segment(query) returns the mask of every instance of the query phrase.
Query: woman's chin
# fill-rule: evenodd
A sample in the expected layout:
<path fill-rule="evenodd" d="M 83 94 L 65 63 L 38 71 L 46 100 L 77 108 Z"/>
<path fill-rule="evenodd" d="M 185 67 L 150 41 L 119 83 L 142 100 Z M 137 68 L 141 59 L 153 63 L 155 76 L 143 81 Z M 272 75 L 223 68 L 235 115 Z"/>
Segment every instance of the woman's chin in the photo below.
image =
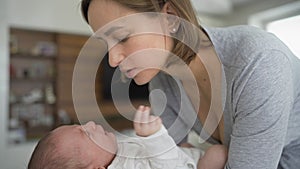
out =
<path fill-rule="evenodd" d="M 133 79 L 137 85 L 143 85 L 149 82 L 149 81 L 142 79 L 135 78 Z"/>
<path fill-rule="evenodd" d="M 159 71 L 155 69 L 148 69 L 150 70 L 146 70 L 139 73 L 135 76 L 134 75 L 133 79 L 137 85 L 143 85 L 148 83 L 157 75 Z"/>
<path fill-rule="evenodd" d="M 147 78 L 147 76 L 142 76 L 139 74 L 137 75 L 133 78 L 133 79 L 137 85 L 143 85 L 148 83 L 151 79 Z"/>

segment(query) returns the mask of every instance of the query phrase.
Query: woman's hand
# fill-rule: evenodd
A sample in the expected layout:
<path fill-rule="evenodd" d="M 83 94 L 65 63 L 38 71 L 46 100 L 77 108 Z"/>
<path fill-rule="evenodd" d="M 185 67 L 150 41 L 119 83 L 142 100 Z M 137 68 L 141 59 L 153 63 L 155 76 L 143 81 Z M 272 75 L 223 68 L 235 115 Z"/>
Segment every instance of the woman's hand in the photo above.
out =
<path fill-rule="evenodd" d="M 150 115 L 150 108 L 147 106 L 139 106 L 139 107 L 135 115 L 134 122 L 134 127 L 135 131 L 138 136 L 146 137 L 151 135 L 155 133 L 161 129 L 162 123 L 161 118 L 157 116 Z"/>

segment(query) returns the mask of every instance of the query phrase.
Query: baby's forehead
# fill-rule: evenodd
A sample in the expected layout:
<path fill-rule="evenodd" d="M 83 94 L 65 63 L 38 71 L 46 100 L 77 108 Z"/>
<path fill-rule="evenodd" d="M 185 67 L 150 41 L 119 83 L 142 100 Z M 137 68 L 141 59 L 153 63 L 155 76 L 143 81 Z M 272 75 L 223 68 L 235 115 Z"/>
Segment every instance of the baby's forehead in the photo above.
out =
<path fill-rule="evenodd" d="M 63 141 L 65 142 L 74 140 L 79 139 L 82 137 L 82 133 L 81 126 L 77 125 L 68 125 L 70 126 L 65 125 L 67 126 L 62 126 L 57 128 L 51 132 L 52 137 L 58 141 Z"/>
<path fill-rule="evenodd" d="M 84 148 L 82 145 L 85 141 L 83 134 L 80 134 L 80 131 L 78 127 L 82 127 L 77 125 L 78 126 L 62 126 L 57 128 L 51 132 L 51 136 L 50 136 L 52 141 L 51 142 L 56 145 L 55 146 L 57 151 L 56 152 L 61 155 L 68 158 L 80 158 L 80 155 Z"/>
<path fill-rule="evenodd" d="M 86 142 L 84 134 L 80 129 L 81 126 L 62 126 L 57 128 L 51 132 L 51 139 L 52 141 L 58 149 L 58 150 L 64 154 L 67 153 L 71 153 L 71 151 L 74 151 L 74 148 L 81 147 L 84 142 Z"/>
<path fill-rule="evenodd" d="M 58 127 L 51 132 L 55 134 L 60 134 L 68 132 L 76 127 L 75 125 L 64 125 L 59 127 Z"/>

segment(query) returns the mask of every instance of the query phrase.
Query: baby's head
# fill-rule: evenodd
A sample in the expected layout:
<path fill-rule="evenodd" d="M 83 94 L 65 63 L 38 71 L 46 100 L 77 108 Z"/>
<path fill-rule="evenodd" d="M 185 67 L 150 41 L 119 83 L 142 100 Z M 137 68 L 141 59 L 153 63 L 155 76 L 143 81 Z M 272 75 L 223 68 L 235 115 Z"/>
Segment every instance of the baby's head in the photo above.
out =
<path fill-rule="evenodd" d="M 89 122 L 82 126 L 78 125 L 66 126 L 59 127 L 48 134 L 40 140 L 33 153 L 29 162 L 28 169 L 55 169 L 98 168 L 106 168 L 111 162 L 114 158 L 117 150 L 117 144 L 116 139 L 114 134 L 107 132 L 99 125 L 97 125 L 93 122 Z"/>

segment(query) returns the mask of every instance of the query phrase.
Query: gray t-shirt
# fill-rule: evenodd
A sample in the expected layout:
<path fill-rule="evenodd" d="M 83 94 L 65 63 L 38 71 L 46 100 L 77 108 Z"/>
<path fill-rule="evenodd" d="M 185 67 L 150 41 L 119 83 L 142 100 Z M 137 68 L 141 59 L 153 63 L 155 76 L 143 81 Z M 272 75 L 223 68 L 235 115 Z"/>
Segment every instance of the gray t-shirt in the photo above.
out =
<path fill-rule="evenodd" d="M 279 40 L 274 35 L 254 27 L 248 26 L 236 26 L 225 28 L 205 28 L 215 48 L 216 52 L 222 63 L 224 69 L 226 81 L 226 100 L 224 110 L 224 144 L 229 147 L 228 157 L 228 161 L 225 168 L 240 169 L 270 169 L 281 168 L 296 169 L 300 168 L 300 60 L 292 54 L 290 50 Z M 202 125 L 195 115 L 195 111 L 187 96 L 182 87 L 179 81 L 166 74 L 161 72 L 150 83 L 150 90 L 159 89 L 163 91 L 167 99 L 166 106 L 160 115 L 164 124 L 168 129 L 169 133 L 177 143 L 184 142 L 187 134 L 191 128 L 198 133 L 202 132 Z M 156 103 L 161 103 L 164 97 L 159 97 L 155 98 L 151 98 L 151 106 L 156 114 Z M 219 142 L 211 137 L 207 141 L 214 144 Z"/>

